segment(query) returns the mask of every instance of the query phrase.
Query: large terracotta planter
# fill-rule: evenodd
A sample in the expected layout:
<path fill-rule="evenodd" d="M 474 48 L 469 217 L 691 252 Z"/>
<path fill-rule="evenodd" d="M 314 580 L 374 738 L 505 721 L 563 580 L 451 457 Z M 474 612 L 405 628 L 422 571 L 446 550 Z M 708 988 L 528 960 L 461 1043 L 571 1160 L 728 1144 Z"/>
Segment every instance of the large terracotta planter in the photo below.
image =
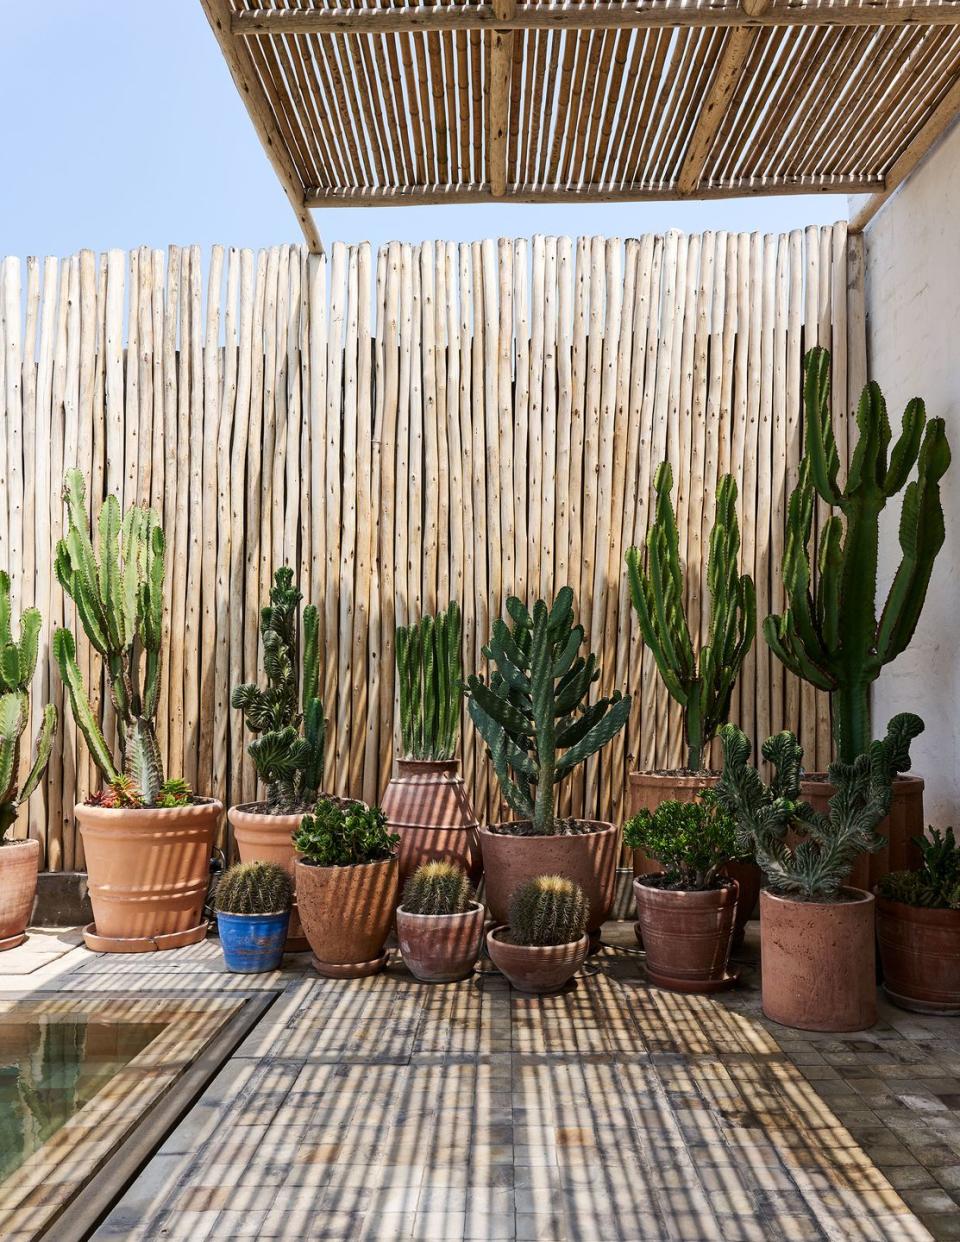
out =
<path fill-rule="evenodd" d="M 829 903 L 810 902 L 765 891 L 760 892 L 762 997 L 763 1011 L 772 1020 L 788 1027 L 825 1032 L 845 1032 L 870 1028 L 876 1021 L 875 946 L 875 902 L 872 894 L 853 888 L 842 889 L 845 900 Z"/>
<path fill-rule="evenodd" d="M 36 891 L 40 852 L 39 840 L 30 839 L 0 844 L 0 951 L 15 947 L 25 940 L 25 931 L 31 917 Z"/>
<path fill-rule="evenodd" d="M 201 941 L 208 932 L 203 910 L 209 883 L 209 867 L 216 831 L 223 808 L 219 800 L 203 799 L 178 808 L 110 809 L 80 804 L 75 809 L 86 857 L 94 922 L 83 932 L 87 946 L 98 951 L 140 952 L 179 947 Z"/>
<path fill-rule="evenodd" d="M 612 906 L 620 833 L 613 824 L 596 822 L 596 831 L 577 834 L 541 836 L 518 836 L 482 828 L 479 832 L 485 877 L 485 899 L 492 918 L 498 923 L 508 922 L 510 897 L 521 884 L 542 874 L 558 874 L 575 882 L 582 888 L 589 902 L 588 931 L 595 939 Z"/>
<path fill-rule="evenodd" d="M 471 975 L 481 947 L 484 924 L 484 909 L 481 903 L 475 901 L 464 913 L 441 915 L 425 915 L 409 913 L 400 906 L 396 913 L 397 936 L 403 960 L 413 975 L 420 981 L 438 983 L 465 979 Z"/>
<path fill-rule="evenodd" d="M 536 994 L 549 994 L 561 990 L 583 964 L 589 948 L 589 937 L 585 934 L 580 940 L 563 945 L 535 946 L 517 945 L 510 939 L 509 928 L 497 926 L 487 934 L 487 947 L 492 962 L 518 991 Z"/>
<path fill-rule="evenodd" d="M 890 814 L 877 826 L 877 832 L 886 838 L 887 845 L 876 854 L 862 854 L 855 860 L 847 881 L 850 886 L 871 891 L 882 878 L 894 870 L 918 870 L 922 861 L 919 850 L 912 838 L 924 835 L 925 827 L 923 808 L 924 779 L 916 776 L 898 776 L 894 781 Z M 801 796 L 818 811 L 827 813 L 829 801 L 835 791 L 833 785 L 821 774 L 809 774 L 800 782 Z"/>
<path fill-rule="evenodd" d="M 722 888 L 703 891 L 680 891 L 660 888 L 637 878 L 634 885 L 641 935 L 646 954 L 647 974 L 655 985 L 683 992 L 713 992 L 729 986 L 737 980 L 727 970 L 733 934 L 738 892 L 737 882 L 731 881 Z"/>
<path fill-rule="evenodd" d="M 233 829 L 241 862 L 259 861 L 274 863 L 284 868 L 296 884 L 295 860 L 296 856 L 292 838 L 303 817 L 298 814 L 267 814 L 257 808 L 263 804 L 249 803 L 231 807 L 228 812 L 228 819 Z M 294 897 L 284 951 L 289 952 L 305 951 L 309 946 L 301 925 L 297 903 Z"/>
<path fill-rule="evenodd" d="M 436 761 L 397 759 L 397 774 L 389 782 L 381 803 L 389 828 L 400 836 L 399 865 L 401 886 L 409 875 L 423 863 L 437 859 L 450 860 L 460 865 L 476 883 L 481 873 L 481 859 L 477 836 L 478 822 L 466 791 L 457 760 Z"/>
<path fill-rule="evenodd" d="M 918 908 L 877 896 L 877 936 L 883 973 L 884 989 L 892 1001 L 903 1008 L 920 1013 L 952 1015 L 960 1013 L 960 910 Z"/>
<path fill-rule="evenodd" d="M 296 883 L 301 923 L 313 954 L 313 963 L 318 973 L 327 977 L 352 978 L 375 974 L 383 967 L 386 957 L 384 945 L 390 931 L 397 903 L 398 875 L 397 857 L 375 862 L 348 866 L 321 867 L 296 859 Z"/>
<path fill-rule="evenodd" d="M 714 787 L 720 777 L 718 773 L 685 774 L 678 772 L 644 772 L 636 771 L 629 774 L 629 814 L 631 818 L 643 810 L 654 813 L 663 801 L 694 802 L 702 789 Z M 662 868 L 659 862 L 648 857 L 643 850 L 635 849 L 631 852 L 635 877 L 659 872 Z"/>
<path fill-rule="evenodd" d="M 732 952 L 737 952 L 743 945 L 747 922 L 752 918 L 757 906 L 762 885 L 762 872 L 755 862 L 748 860 L 733 860 L 724 865 L 723 872 L 738 883 L 738 892 L 732 948 Z"/>

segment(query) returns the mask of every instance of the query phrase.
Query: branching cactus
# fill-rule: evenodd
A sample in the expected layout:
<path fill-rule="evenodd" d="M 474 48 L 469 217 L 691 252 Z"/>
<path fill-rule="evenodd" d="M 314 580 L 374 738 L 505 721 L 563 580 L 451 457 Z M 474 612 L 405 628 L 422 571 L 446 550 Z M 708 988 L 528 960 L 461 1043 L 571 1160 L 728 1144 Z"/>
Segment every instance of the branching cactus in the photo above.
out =
<path fill-rule="evenodd" d="M 219 913 L 262 915 L 281 913 L 290 909 L 292 902 L 292 881 L 284 868 L 274 863 L 255 861 L 235 864 L 225 872 L 218 883 L 214 897 L 214 906 Z"/>
<path fill-rule="evenodd" d="M 476 898 L 468 877 L 462 868 L 447 860 L 435 860 L 422 864 L 407 880 L 403 889 L 402 908 L 406 913 L 420 915 L 453 915 L 465 913 Z"/>
<path fill-rule="evenodd" d="M 509 911 L 509 923 L 512 936 L 517 944 L 531 946 L 561 945 L 577 941 L 584 935 L 589 913 L 589 903 L 582 889 L 572 881 L 558 875 L 542 875 L 525 882 L 512 895 Z"/>
<path fill-rule="evenodd" d="M 630 591 L 644 641 L 651 651 L 668 692 L 682 707 L 689 770 L 702 771 L 705 750 L 728 715 L 733 689 L 756 632 L 755 588 L 751 576 L 739 574 L 740 536 L 736 513 L 737 489 L 732 475 L 725 475 L 718 482 L 714 524 L 710 536 L 707 577 L 711 603 L 708 640 L 697 656 L 684 609 L 684 583 L 676 521 L 671 499 L 673 476 L 669 462 L 662 462 L 655 475 L 656 513 L 647 538 L 646 568 L 641 563 L 641 550 L 632 546 L 626 553 Z"/>
<path fill-rule="evenodd" d="M 551 608 L 541 599 L 529 611 L 516 596 L 509 598 L 506 605 L 511 625 L 498 618 L 493 625 L 492 638 L 483 651 L 496 667 L 488 684 L 474 674 L 467 679 L 470 717 L 488 749 L 504 798 L 515 813 L 531 824 L 534 835 L 556 833 L 557 786 L 573 769 L 607 744 L 627 723 L 631 700 L 618 692 L 588 704 L 589 687 L 601 676 L 595 654 L 579 655 L 585 639 L 583 626 L 573 624 L 572 589 L 563 587 Z"/>
<path fill-rule="evenodd" d="M 790 671 L 832 695 L 835 753 L 847 765 L 868 750 L 871 742 L 870 689 L 884 665 L 895 659 L 910 642 L 920 616 L 933 566 L 945 536 L 939 484 L 951 461 L 943 418 L 927 420 L 923 402 L 917 397 L 907 404 L 899 438 L 888 456 L 891 433 L 883 394 L 873 381 L 864 388 L 857 412 L 859 436 L 843 486 L 839 481 L 839 457 L 830 417 L 830 353 L 817 347 L 806 354 L 804 391 L 806 448 L 797 485 L 789 502 L 782 575 L 788 603 L 784 613 L 767 617 L 762 628 L 768 645 Z M 899 532 L 902 557 L 878 621 L 876 610 L 879 518 L 887 502 L 905 486 Z M 834 511 L 813 539 L 813 520 L 817 496 Z M 906 482 L 916 464 L 917 478 Z"/>
<path fill-rule="evenodd" d="M 233 707 L 242 710 L 248 729 L 257 735 L 247 749 L 266 788 L 271 813 L 286 814 L 305 812 L 316 803 L 323 781 L 326 724 L 319 689 L 318 611 L 312 604 L 304 608 L 302 620 L 303 643 L 302 675 L 298 651 L 297 612 L 302 596 L 293 583 L 293 571 L 288 566 L 276 569 L 269 604 L 261 610 L 260 627 L 267 685 L 263 690 L 251 682 L 235 687 L 232 698 Z"/>
<path fill-rule="evenodd" d="M 459 734 L 462 672 L 461 641 L 461 615 L 459 606 L 454 600 L 446 610 L 435 617 L 427 615 L 417 624 L 396 629 L 396 659 L 400 701 L 401 741 L 404 757 L 413 759 L 444 760 L 454 758 Z"/>
<path fill-rule="evenodd" d="M 97 551 L 89 537 L 84 480 L 80 470 L 70 470 L 66 477 L 64 492 L 68 519 L 67 535 L 58 542 L 55 569 L 60 584 L 76 605 L 77 614 L 89 641 L 104 661 L 117 720 L 119 762 L 114 759 L 90 704 L 77 661 L 74 635 L 62 628 L 53 635 L 53 650 L 78 725 L 106 785 L 123 773 L 130 778 L 146 805 L 155 805 L 165 781 L 156 733 L 156 717 L 160 691 L 164 564 L 164 537 L 157 513 L 145 505 L 132 507 L 122 516 L 115 496 L 108 496 L 99 513 Z"/>

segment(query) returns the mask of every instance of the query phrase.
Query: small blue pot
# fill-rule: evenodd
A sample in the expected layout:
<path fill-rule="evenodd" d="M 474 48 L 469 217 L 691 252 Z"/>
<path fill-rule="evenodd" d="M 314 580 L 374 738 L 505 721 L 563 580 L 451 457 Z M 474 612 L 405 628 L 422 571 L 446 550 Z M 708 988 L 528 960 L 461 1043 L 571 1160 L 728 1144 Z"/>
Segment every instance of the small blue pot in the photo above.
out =
<path fill-rule="evenodd" d="M 235 973 L 261 973 L 277 969 L 281 964 L 290 917 L 290 911 L 272 914 L 238 914 L 217 912 L 218 927 L 226 968 Z"/>

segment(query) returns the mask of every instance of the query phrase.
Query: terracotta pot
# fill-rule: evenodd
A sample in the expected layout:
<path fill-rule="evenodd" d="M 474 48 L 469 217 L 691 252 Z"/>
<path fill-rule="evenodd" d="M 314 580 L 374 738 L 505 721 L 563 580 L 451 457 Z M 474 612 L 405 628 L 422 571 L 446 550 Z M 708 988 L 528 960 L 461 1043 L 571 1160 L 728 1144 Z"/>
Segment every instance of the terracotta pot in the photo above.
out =
<path fill-rule="evenodd" d="M 580 834 L 540 836 L 517 836 L 480 828 L 479 833 L 485 876 L 485 900 L 491 916 L 498 923 L 508 922 L 510 897 L 521 884 L 542 874 L 559 874 L 576 882 L 583 890 L 589 902 L 588 932 L 595 936 L 609 914 L 614 896 L 616 865 L 620 838 L 619 829 L 610 823 L 594 822 L 597 830 Z"/>
<path fill-rule="evenodd" d="M 487 947 L 492 962 L 517 990 L 528 993 L 545 994 L 556 992 L 563 988 L 584 963 L 589 947 L 589 937 L 585 934 L 580 940 L 566 944 L 547 946 L 526 946 L 513 943 L 507 927 L 496 927 L 487 934 Z"/>
<path fill-rule="evenodd" d="M 844 900 L 828 903 L 803 901 L 763 890 L 760 895 L 762 995 L 765 1016 L 782 1025 L 821 1032 L 841 1032 L 867 1029 L 876 1022 L 875 943 L 874 895 L 849 887 L 843 890 Z"/>
<path fill-rule="evenodd" d="M 373 863 L 326 867 L 317 866 L 296 858 L 296 882 L 301 922 L 314 957 L 313 964 L 320 975 L 337 978 L 353 978 L 377 973 L 385 963 L 384 945 L 390 931 L 397 903 L 398 875 L 397 857 L 393 857 Z"/>
<path fill-rule="evenodd" d="M 884 989 L 892 1001 L 901 1007 L 915 1012 L 947 1015 L 960 1014 L 960 910 L 918 908 L 877 896 L 877 934 L 884 981 Z"/>
<path fill-rule="evenodd" d="M 25 931 L 31 916 L 36 892 L 40 853 L 39 841 L 31 839 L 0 844 L 0 951 L 14 947 L 26 940 Z"/>
<path fill-rule="evenodd" d="M 401 905 L 396 912 L 397 934 L 402 957 L 409 970 L 418 979 L 425 982 L 447 982 L 464 979 L 471 975 L 481 947 L 484 923 L 484 909 L 481 903 L 473 901 L 469 910 L 459 914 L 441 915 L 422 915 L 406 912 Z"/>
<path fill-rule="evenodd" d="M 397 759 L 397 773 L 388 784 L 380 805 L 387 816 L 389 828 L 400 835 L 399 864 L 401 886 L 411 872 L 423 863 L 435 859 L 446 859 L 457 863 L 467 871 L 475 884 L 479 879 L 482 865 L 477 836 L 478 822 L 459 772 L 459 763 L 456 759 L 440 761 Z"/>
<path fill-rule="evenodd" d="M 207 930 L 202 911 L 209 886 L 209 865 L 223 804 L 213 799 L 203 799 L 178 808 L 109 809 L 80 804 L 74 808 L 84 845 L 94 922 L 84 933 L 88 946 L 99 951 L 135 952 L 177 947 L 204 939 Z"/>
<path fill-rule="evenodd" d="M 629 814 L 631 818 L 643 810 L 654 812 L 662 802 L 672 800 L 686 803 L 695 801 L 700 791 L 714 786 L 720 777 L 718 773 L 685 774 L 677 772 L 642 772 L 637 771 L 629 773 Z M 633 849 L 632 862 L 635 877 L 658 873 L 661 869 L 661 863 L 648 857 L 642 849 Z"/>
<path fill-rule="evenodd" d="M 746 925 L 756 911 L 762 884 L 762 872 L 755 862 L 744 860 L 734 860 L 725 865 L 723 872 L 737 882 L 739 888 L 731 952 L 737 952 L 742 946 L 744 941 Z"/>
<path fill-rule="evenodd" d="M 685 992 L 713 991 L 730 985 L 736 979 L 727 972 L 739 888 L 734 880 L 719 889 L 702 891 L 678 891 L 659 888 L 636 878 L 633 886 L 646 956 L 646 968 L 651 981 L 658 986 Z"/>
<path fill-rule="evenodd" d="M 850 886 L 872 891 L 878 882 L 892 870 L 918 870 L 922 862 L 920 851 L 911 838 L 924 835 L 925 827 L 923 808 L 924 779 L 916 776 L 899 776 L 894 781 L 890 813 L 878 826 L 877 831 L 886 838 L 887 845 L 875 854 L 863 854 L 856 859 L 847 880 Z M 829 801 L 835 791 L 823 774 L 808 774 L 801 782 L 801 796 L 818 811 L 827 813 Z"/>
<path fill-rule="evenodd" d="M 244 862 L 254 861 L 271 862 L 283 867 L 296 884 L 295 857 L 292 835 L 300 825 L 302 814 L 268 814 L 256 809 L 263 804 L 249 803 L 231 807 L 228 812 L 228 819 L 233 829 L 240 860 Z M 297 903 L 294 897 L 284 952 L 304 951 L 309 947 L 301 925 Z"/>

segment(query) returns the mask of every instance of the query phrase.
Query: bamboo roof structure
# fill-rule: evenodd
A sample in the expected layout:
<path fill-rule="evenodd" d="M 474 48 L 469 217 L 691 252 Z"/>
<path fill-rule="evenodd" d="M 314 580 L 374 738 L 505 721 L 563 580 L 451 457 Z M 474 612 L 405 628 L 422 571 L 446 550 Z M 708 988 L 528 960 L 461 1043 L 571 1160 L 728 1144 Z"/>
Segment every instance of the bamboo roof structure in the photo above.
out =
<path fill-rule="evenodd" d="M 321 248 L 312 208 L 492 202 L 632 201 L 824 192 L 872 195 L 851 225 L 861 228 L 960 112 L 960 0 L 304 0 L 201 0 L 251 118 L 313 249 Z"/>

